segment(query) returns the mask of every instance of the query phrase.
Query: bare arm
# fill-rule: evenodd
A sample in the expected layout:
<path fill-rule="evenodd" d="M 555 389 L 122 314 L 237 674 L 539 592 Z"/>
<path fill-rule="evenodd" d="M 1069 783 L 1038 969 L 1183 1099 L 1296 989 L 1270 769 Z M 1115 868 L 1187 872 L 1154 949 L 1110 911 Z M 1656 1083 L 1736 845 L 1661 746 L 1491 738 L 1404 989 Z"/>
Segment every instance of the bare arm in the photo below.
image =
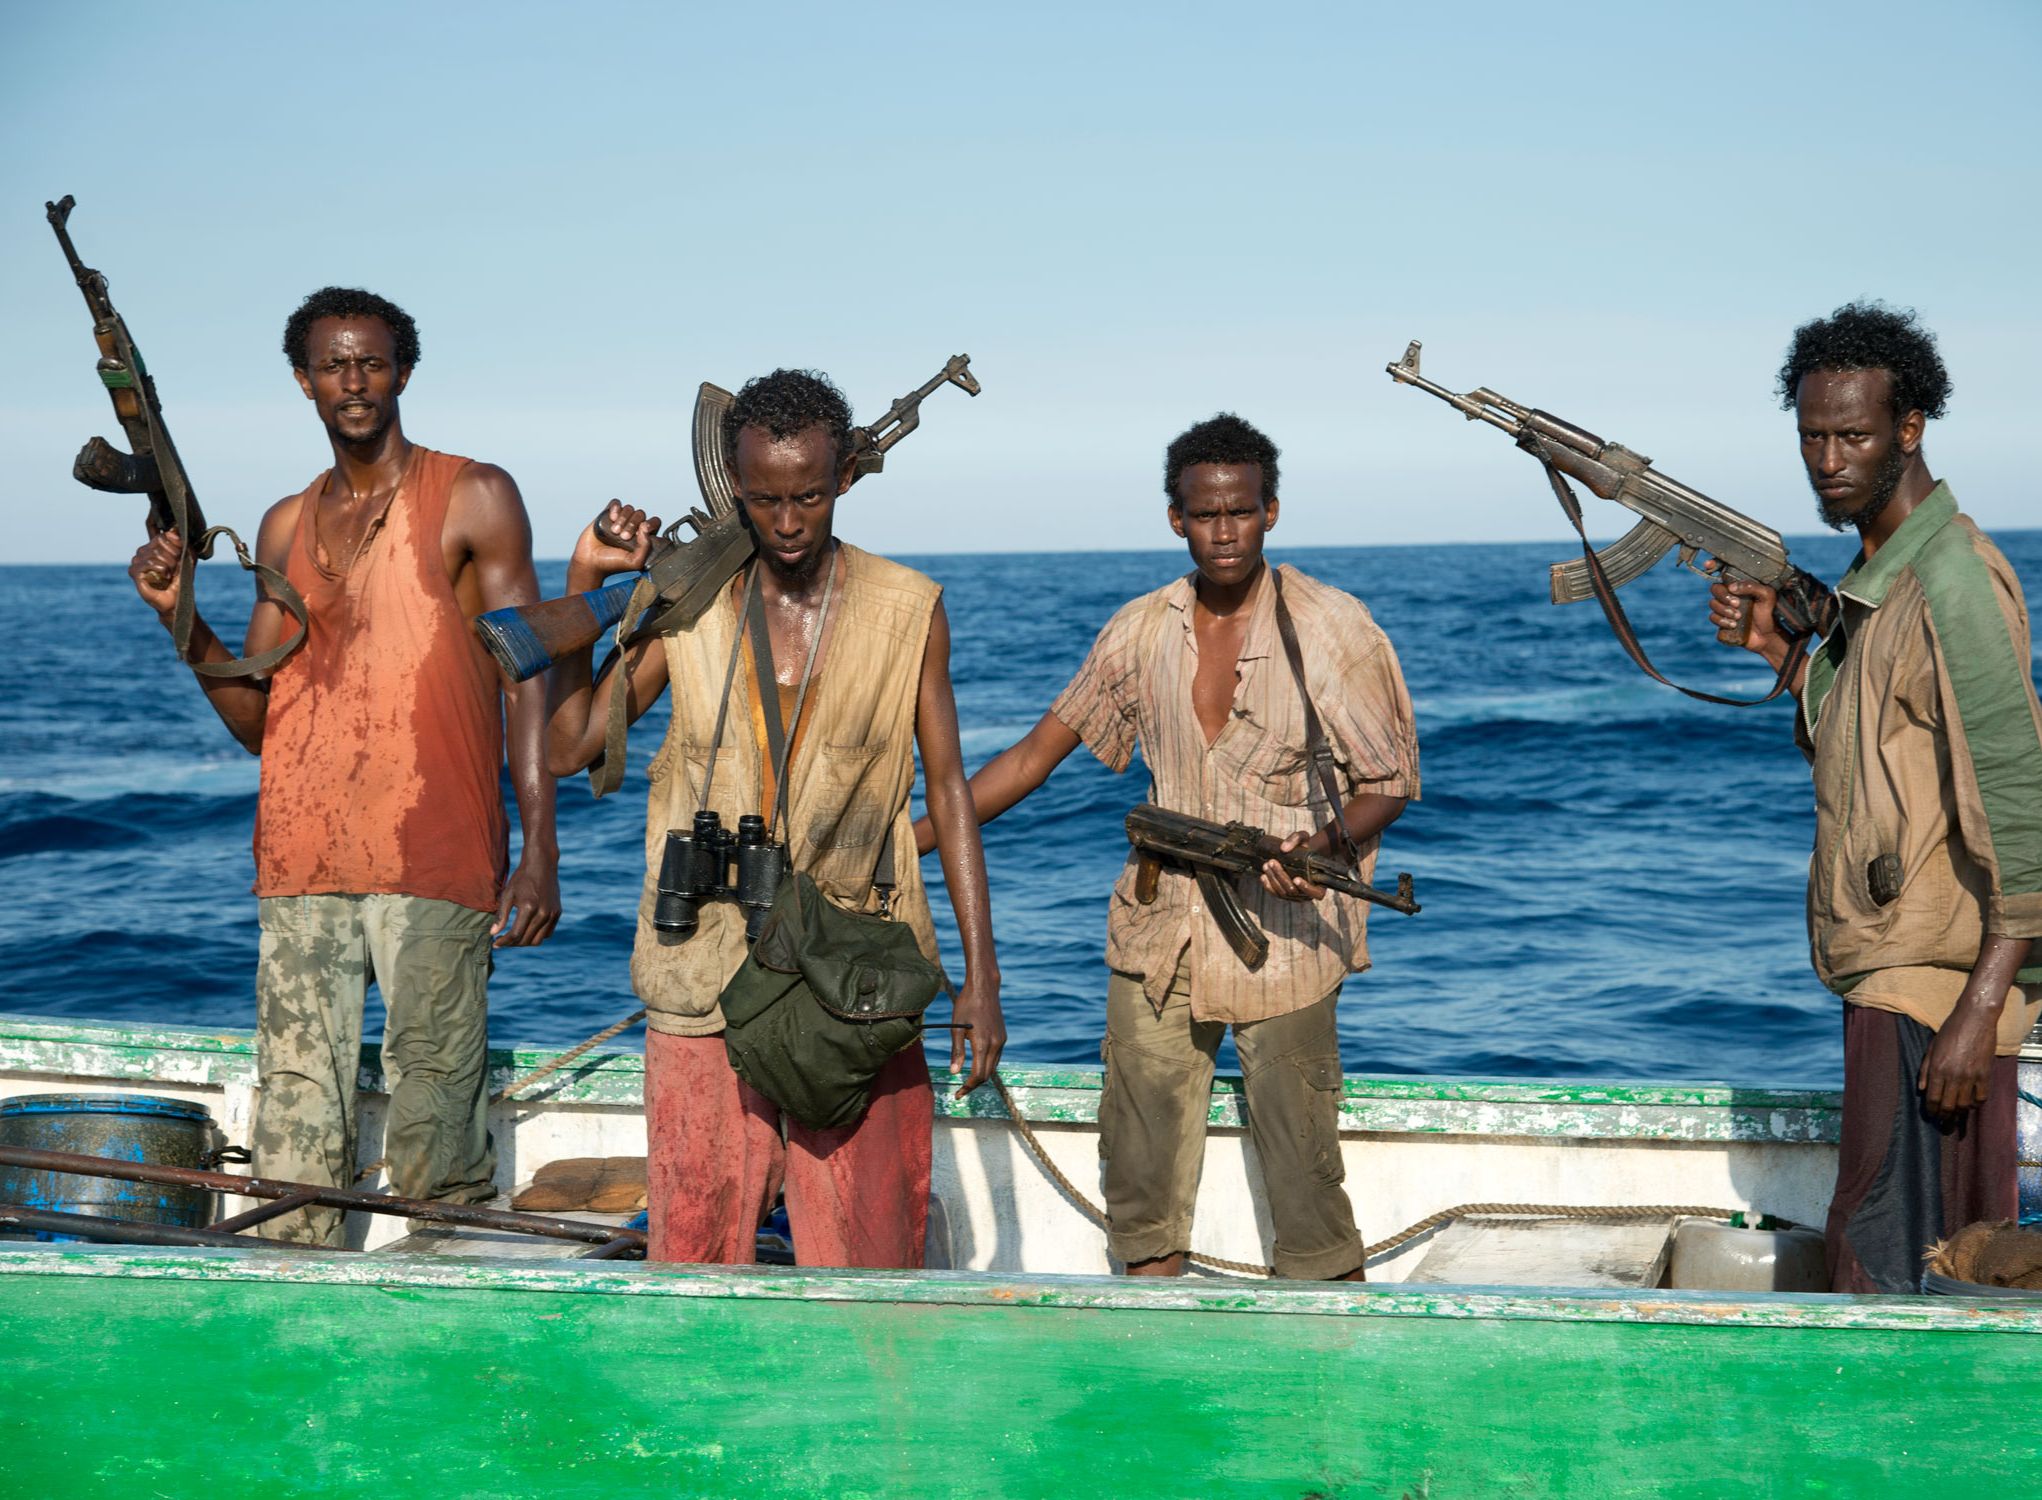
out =
<path fill-rule="evenodd" d="M 554 779 L 544 764 L 546 689 L 543 679 L 505 686 L 507 755 L 522 831 L 519 861 L 500 894 L 495 926 L 495 946 L 535 946 L 550 936 L 560 916 Z M 539 599 L 529 520 L 517 486 L 508 474 L 492 465 L 472 463 L 461 471 L 449 501 L 448 523 L 473 566 L 482 611 L 531 604 Z"/>
<path fill-rule="evenodd" d="M 1046 713 L 1025 737 L 989 760 L 966 784 L 978 824 L 991 822 L 1041 786 L 1052 771 L 1080 745 L 1079 736 L 1052 713 Z M 937 839 L 931 816 L 925 816 L 915 822 L 918 855 L 926 855 L 936 847 Z"/>
<path fill-rule="evenodd" d="M 251 754 L 261 753 L 268 705 L 267 676 L 256 677 L 201 676 L 198 681 L 210 704 L 233 736 Z M 174 530 L 157 535 L 135 553 L 127 571 L 143 601 L 153 607 L 166 630 L 171 627 L 180 592 L 178 566 L 184 543 Z M 258 531 L 256 554 L 260 562 L 282 572 L 299 512 L 299 496 L 280 501 L 267 512 Z M 296 624 L 289 613 L 259 593 L 251 614 L 242 654 L 250 656 L 276 645 Z M 194 615 L 190 641 L 192 659 L 222 663 L 234 657 L 201 617 Z"/>
<path fill-rule="evenodd" d="M 612 693 L 619 690 L 620 679 L 628 683 L 627 722 L 635 722 L 657 699 L 667 682 L 666 657 L 655 641 L 642 644 L 600 684 L 592 685 L 592 650 L 584 649 L 557 658 L 549 673 L 551 704 L 546 732 L 546 757 L 551 772 L 564 777 L 594 764 L 603 754 Z M 568 593 L 584 593 L 599 587 L 610 576 L 642 569 L 659 530 L 659 519 L 612 500 L 599 520 L 612 535 L 634 539 L 630 549 L 609 546 L 598 537 L 594 521 L 578 536 L 567 574 Z"/>
<path fill-rule="evenodd" d="M 1918 1075 L 1917 1085 L 1931 1114 L 1940 1117 L 1954 1116 L 1986 1102 L 1999 1020 L 2016 972 L 2026 964 L 2034 940 L 1989 933 L 1982 942 L 1979 957 L 1948 1020 L 1937 1032 Z"/>
<path fill-rule="evenodd" d="M 1007 1035 L 999 1001 L 999 980 L 978 814 L 964 777 L 953 690 L 948 669 L 950 636 L 946 613 L 939 599 L 933 615 L 918 694 L 916 733 L 922 762 L 929 813 L 965 955 L 965 975 L 954 1002 L 954 1019 L 971 1027 L 967 1034 L 952 1033 L 951 1072 L 961 1071 L 961 1046 L 969 1045 L 972 1066 L 957 1094 L 961 1098 L 993 1075 Z"/>

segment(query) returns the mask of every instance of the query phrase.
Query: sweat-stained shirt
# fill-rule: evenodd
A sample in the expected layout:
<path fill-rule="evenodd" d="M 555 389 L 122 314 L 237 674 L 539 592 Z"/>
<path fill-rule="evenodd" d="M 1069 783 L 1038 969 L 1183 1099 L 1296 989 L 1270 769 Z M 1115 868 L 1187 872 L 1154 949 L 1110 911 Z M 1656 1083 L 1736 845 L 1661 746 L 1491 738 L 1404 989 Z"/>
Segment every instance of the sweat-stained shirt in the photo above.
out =
<path fill-rule="evenodd" d="M 1277 633 L 1273 592 L 1265 573 L 1244 634 L 1231 716 L 1210 748 L 1192 706 L 1192 687 L 1198 663 L 1192 574 L 1127 604 L 1112 617 L 1051 711 L 1113 772 L 1125 771 L 1138 743 L 1151 777 L 1151 802 L 1216 822 L 1243 821 L 1278 836 L 1318 830 L 1333 816 L 1308 772 L 1302 701 Z M 1269 954 L 1262 967 L 1251 971 L 1232 950 L 1203 906 L 1191 873 L 1165 864 L 1155 902 L 1144 906 L 1135 896 L 1137 861 L 1132 852 L 1109 900 L 1107 964 L 1117 971 L 1141 977 L 1151 1002 L 1160 1006 L 1189 947 L 1192 1015 L 1202 1021 L 1250 1022 L 1288 1013 L 1323 1000 L 1350 974 L 1367 968 L 1366 901 L 1334 892 L 1313 903 L 1271 897 L 1253 877 L 1235 882 L 1244 908 L 1269 936 Z M 1419 795 L 1418 751 L 1410 701 L 1391 643 L 1359 601 L 1286 565 L 1281 569 L 1285 599 L 1299 638 L 1308 684 L 1336 765 L 1343 800 L 1365 791 L 1414 799 Z M 1360 844 L 1364 879 L 1373 871 L 1379 840 Z"/>
<path fill-rule="evenodd" d="M 1905 1014 L 1933 1028 L 1947 1020 L 1976 960 L 1985 934 L 2042 939 L 2042 713 L 2031 677 L 2029 623 L 2019 582 L 2003 555 L 1958 508 L 1948 485 L 1939 483 L 1869 559 L 1859 557 L 1838 585 L 1841 622 L 1812 659 L 1802 690 L 1797 739 L 1813 765 L 1818 825 L 1808 887 L 1808 922 L 1814 967 L 1825 985 L 1855 1003 Z M 2019 974 L 2001 1015 L 1998 1051 L 2016 1052 L 2042 1006 L 2042 951 Z"/>
<path fill-rule="evenodd" d="M 281 664 L 270 681 L 254 842 L 257 896 L 390 893 L 442 900 L 483 911 L 495 910 L 506 871 L 508 827 L 498 774 L 504 758 L 502 692 L 497 668 L 473 632 L 447 575 L 441 538 L 454 484 L 469 459 L 414 446 L 410 463 L 383 514 L 371 522 L 352 558 L 321 559 L 316 542 L 318 498 L 327 478 L 324 472 L 305 490 L 283 571 L 306 602 L 310 622 L 304 645 Z"/>

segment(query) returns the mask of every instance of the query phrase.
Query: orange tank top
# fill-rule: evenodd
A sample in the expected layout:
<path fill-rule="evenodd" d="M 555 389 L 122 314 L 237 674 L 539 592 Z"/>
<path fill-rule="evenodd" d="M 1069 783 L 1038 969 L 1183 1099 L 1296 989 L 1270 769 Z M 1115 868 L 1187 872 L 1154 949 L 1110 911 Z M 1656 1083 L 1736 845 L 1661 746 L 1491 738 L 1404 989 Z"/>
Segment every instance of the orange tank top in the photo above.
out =
<path fill-rule="evenodd" d="M 483 911 L 495 909 L 506 868 L 508 828 L 499 777 L 504 747 L 500 677 L 461 610 L 445 568 L 442 533 L 453 481 L 469 460 L 415 446 L 409 469 L 353 557 L 318 560 L 313 531 L 324 473 L 305 491 L 284 571 L 307 603 L 310 624 L 306 644 L 279 667 L 270 681 L 255 834 L 256 894 L 390 893 L 440 899 Z"/>

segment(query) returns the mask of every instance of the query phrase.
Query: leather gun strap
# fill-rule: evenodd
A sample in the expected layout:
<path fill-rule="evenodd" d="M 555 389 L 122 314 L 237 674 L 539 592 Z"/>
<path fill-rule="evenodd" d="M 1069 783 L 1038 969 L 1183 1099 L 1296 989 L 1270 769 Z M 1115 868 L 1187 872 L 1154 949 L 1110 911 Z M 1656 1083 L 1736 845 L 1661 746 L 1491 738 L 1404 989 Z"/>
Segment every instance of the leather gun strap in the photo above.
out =
<path fill-rule="evenodd" d="M 172 621 L 173 644 L 178 655 L 198 675 L 225 678 L 253 676 L 274 668 L 302 644 L 309 628 L 308 611 L 298 591 L 281 572 L 253 559 L 241 539 L 227 526 L 213 526 L 188 543 L 179 561 L 180 590 Z M 242 568 L 257 575 L 263 595 L 292 616 L 298 628 L 287 640 L 247 657 L 233 657 L 224 662 L 196 661 L 190 659 L 190 638 L 195 620 L 195 569 L 197 558 L 210 555 L 215 538 L 224 535 L 231 543 Z M 187 511 L 183 505 L 174 502 L 181 537 Z"/>
<path fill-rule="evenodd" d="M 605 746 L 602 757 L 589 768 L 592 795 L 599 800 L 622 784 L 627 756 L 629 679 L 631 660 L 627 659 L 633 629 L 658 597 L 649 574 L 640 577 L 617 625 L 616 638 L 618 643 L 592 679 L 598 683 L 615 668 L 621 675 L 612 686 L 606 723 Z"/>
<path fill-rule="evenodd" d="M 1761 698 L 1748 700 L 1726 697 L 1689 688 L 1667 678 L 1650 662 L 1585 532 L 1581 507 L 1565 477 L 1536 447 L 1521 443 L 1543 466 L 1562 509 L 1582 541 L 1585 563 L 1595 595 L 1616 638 L 1640 669 L 1655 680 L 1697 700 L 1729 706 L 1757 706 L 1771 701 L 1784 691 L 1808 647 L 1808 635 L 1797 636 L 1771 690 Z"/>
<path fill-rule="evenodd" d="M 1303 705 L 1307 756 L 1316 780 L 1329 805 L 1333 844 L 1349 864 L 1359 868 L 1360 856 L 1345 823 L 1333 758 L 1318 714 L 1307 686 L 1301 649 L 1290 613 L 1284 599 L 1279 570 L 1272 564 L 1270 574 L 1278 632 Z"/>

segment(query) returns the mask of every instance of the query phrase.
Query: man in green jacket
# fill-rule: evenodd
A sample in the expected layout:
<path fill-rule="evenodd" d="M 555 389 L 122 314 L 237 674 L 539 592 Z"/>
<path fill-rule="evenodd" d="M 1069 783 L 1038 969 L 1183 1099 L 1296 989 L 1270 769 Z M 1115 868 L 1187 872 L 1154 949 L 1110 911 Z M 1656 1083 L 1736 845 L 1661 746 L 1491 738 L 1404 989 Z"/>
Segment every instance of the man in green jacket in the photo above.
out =
<path fill-rule="evenodd" d="M 1876 304 L 1853 304 L 1798 329 L 1778 380 L 1784 405 L 1796 413 L 1802 455 L 1826 524 L 1857 529 L 1863 549 L 1839 584 L 1840 623 L 1797 675 L 1797 740 L 1813 766 L 1818 822 L 1807 897 L 1811 952 L 1819 978 L 1845 1000 L 1845 1097 L 1839 1178 L 1826 1229 L 1833 1291 L 1915 1292 L 1926 1246 L 1971 1221 L 2012 1218 L 2017 1209 L 2015 1057 L 2042 1004 L 2042 969 L 2033 941 L 2042 934 L 2042 714 L 2030 675 L 2029 624 L 2020 584 L 2005 558 L 1929 471 L 1921 448 L 1925 424 L 1943 413 L 1951 385 L 1931 335 L 1911 315 Z M 1778 668 L 1790 649 L 1772 622 L 1772 590 L 1741 581 L 1712 588 L 1711 622 L 1723 630 L 1751 605 L 1750 648 Z"/>

